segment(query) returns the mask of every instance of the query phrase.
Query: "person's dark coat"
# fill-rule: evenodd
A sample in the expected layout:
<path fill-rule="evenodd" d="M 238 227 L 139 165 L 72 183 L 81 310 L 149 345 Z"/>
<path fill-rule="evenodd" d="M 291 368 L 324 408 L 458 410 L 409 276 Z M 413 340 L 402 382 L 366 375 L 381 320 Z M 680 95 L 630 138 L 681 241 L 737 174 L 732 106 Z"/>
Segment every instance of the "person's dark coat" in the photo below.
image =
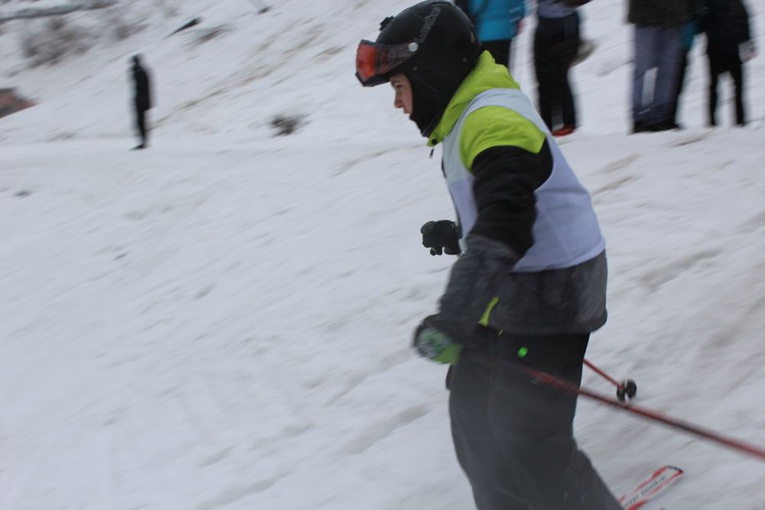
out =
<path fill-rule="evenodd" d="M 708 0 L 708 7 L 702 19 L 701 27 L 707 37 L 707 52 L 719 55 L 732 55 L 738 53 L 740 45 L 751 39 L 749 17 L 746 9 L 741 0 Z"/>
<path fill-rule="evenodd" d="M 698 0 L 629 0 L 628 22 L 638 26 L 649 27 L 669 28 L 682 25 L 689 21 L 697 10 Z"/>
<path fill-rule="evenodd" d="M 132 70 L 135 87 L 135 106 L 137 110 L 142 111 L 148 110 L 152 108 L 152 102 L 149 78 L 148 74 L 138 61 L 134 61 Z"/>

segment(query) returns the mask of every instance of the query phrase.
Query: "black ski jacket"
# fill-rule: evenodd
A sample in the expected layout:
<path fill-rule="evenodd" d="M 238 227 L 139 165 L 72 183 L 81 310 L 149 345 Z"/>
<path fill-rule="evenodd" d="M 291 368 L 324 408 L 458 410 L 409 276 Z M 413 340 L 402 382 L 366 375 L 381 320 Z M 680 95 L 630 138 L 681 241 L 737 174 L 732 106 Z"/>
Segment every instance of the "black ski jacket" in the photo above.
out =
<path fill-rule="evenodd" d="M 639 26 L 668 28 L 682 25 L 689 21 L 697 10 L 699 0 L 629 0 L 628 22 Z"/>
<path fill-rule="evenodd" d="M 712 54 L 723 55 L 737 54 L 739 50 L 739 45 L 751 39 L 749 17 L 746 8 L 741 0 L 708 0 L 708 8 L 701 20 L 701 28 L 707 37 L 707 52 Z"/>
<path fill-rule="evenodd" d="M 147 110 L 152 108 L 152 102 L 149 78 L 148 74 L 144 68 L 137 63 L 134 63 L 132 70 L 133 77 L 135 88 L 135 105 L 137 110 Z"/>

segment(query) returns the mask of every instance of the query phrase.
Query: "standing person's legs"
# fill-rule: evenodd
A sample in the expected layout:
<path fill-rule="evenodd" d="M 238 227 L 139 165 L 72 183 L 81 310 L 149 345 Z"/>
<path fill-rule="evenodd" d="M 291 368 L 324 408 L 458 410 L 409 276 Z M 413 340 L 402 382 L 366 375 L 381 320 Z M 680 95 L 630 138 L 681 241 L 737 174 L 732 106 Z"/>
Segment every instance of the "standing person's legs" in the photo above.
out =
<path fill-rule="evenodd" d="M 713 127 L 717 125 L 716 112 L 718 97 L 718 85 L 719 77 L 722 72 L 722 64 L 720 61 L 720 56 L 714 53 L 708 53 L 709 73 L 708 104 L 708 125 Z"/>
<path fill-rule="evenodd" d="M 646 104 L 644 99 L 646 74 L 651 69 L 656 67 L 658 51 L 656 47 L 658 29 L 653 27 L 644 27 L 635 25 L 634 30 L 634 61 L 632 91 L 632 106 L 633 132 L 645 131 L 650 121 L 650 102 Z"/>
<path fill-rule="evenodd" d="M 535 40 L 535 60 L 539 85 L 540 105 L 540 112 L 544 108 L 543 120 L 552 131 L 562 123 L 572 128 L 576 128 L 576 116 L 573 97 L 568 79 L 568 72 L 576 52 L 578 44 L 578 16 L 574 14 L 565 18 L 539 18 Z"/>
<path fill-rule="evenodd" d="M 739 55 L 732 55 L 729 67 L 729 72 L 734 83 L 735 99 L 735 104 L 736 122 L 738 126 L 742 126 L 746 125 L 746 120 L 743 95 L 744 90 L 743 79 L 744 79 L 742 62 Z"/>
<path fill-rule="evenodd" d="M 669 117 L 675 95 L 682 51 L 682 32 L 681 27 L 661 28 L 658 33 L 659 43 L 658 64 L 654 94 L 654 98 L 650 116 L 650 123 L 661 128 L 668 128 Z"/>
<path fill-rule="evenodd" d="M 496 40 L 494 41 L 486 41 L 482 42 L 483 47 L 490 52 L 496 62 L 509 68 L 510 50 L 511 40 Z"/>
<path fill-rule="evenodd" d="M 554 129 L 555 117 L 559 103 L 556 99 L 555 87 L 556 77 L 555 47 L 557 34 L 553 22 L 546 18 L 539 18 L 534 35 L 534 64 L 538 88 L 538 96 L 539 112 L 541 117 L 550 130 Z"/>
<path fill-rule="evenodd" d="M 562 119 L 564 126 L 574 129 L 578 126 L 577 119 L 576 105 L 571 83 L 570 72 L 573 62 L 577 55 L 580 42 L 580 22 L 578 14 L 575 13 L 563 19 L 563 40 L 560 85 L 562 115 Z"/>
<path fill-rule="evenodd" d="M 669 109 L 668 117 L 670 124 L 674 127 L 679 127 L 678 118 L 678 112 L 680 99 L 684 86 L 684 82 L 689 62 L 689 49 L 683 48 L 681 52 L 678 68 L 678 75 L 675 83 L 675 87 L 673 99 Z"/>
<path fill-rule="evenodd" d="M 144 147 L 148 146 L 148 131 L 149 131 L 147 119 L 148 110 L 143 110 L 141 114 L 141 128 L 142 144 Z"/>
<path fill-rule="evenodd" d="M 135 112 L 136 118 L 136 125 L 140 139 L 140 147 L 145 148 L 147 140 L 146 115 L 146 110 L 141 108 L 136 108 Z"/>

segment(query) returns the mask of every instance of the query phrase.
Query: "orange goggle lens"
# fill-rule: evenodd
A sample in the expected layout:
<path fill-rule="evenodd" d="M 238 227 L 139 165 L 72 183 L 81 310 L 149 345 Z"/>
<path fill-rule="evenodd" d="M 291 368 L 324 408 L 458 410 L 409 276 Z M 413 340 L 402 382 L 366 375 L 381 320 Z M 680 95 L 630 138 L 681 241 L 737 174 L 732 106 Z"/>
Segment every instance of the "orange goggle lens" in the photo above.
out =
<path fill-rule="evenodd" d="M 397 45 L 381 45 L 363 39 L 357 48 L 356 67 L 356 75 L 363 86 L 375 86 L 388 81 L 387 74 L 413 56 L 418 48 L 418 44 L 414 42 Z"/>

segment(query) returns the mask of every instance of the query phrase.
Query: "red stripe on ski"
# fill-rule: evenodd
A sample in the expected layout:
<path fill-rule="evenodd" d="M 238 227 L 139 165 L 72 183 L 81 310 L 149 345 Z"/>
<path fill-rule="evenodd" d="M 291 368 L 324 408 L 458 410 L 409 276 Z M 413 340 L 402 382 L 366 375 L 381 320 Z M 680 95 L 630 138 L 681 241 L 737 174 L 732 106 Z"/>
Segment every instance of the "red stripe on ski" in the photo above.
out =
<path fill-rule="evenodd" d="M 624 495 L 619 499 L 619 503 L 623 506 L 625 510 L 636 510 L 640 508 L 666 489 L 669 486 L 680 479 L 683 475 L 683 470 L 674 466 L 663 466 L 652 473 L 647 479 L 642 482 L 630 492 Z"/>

